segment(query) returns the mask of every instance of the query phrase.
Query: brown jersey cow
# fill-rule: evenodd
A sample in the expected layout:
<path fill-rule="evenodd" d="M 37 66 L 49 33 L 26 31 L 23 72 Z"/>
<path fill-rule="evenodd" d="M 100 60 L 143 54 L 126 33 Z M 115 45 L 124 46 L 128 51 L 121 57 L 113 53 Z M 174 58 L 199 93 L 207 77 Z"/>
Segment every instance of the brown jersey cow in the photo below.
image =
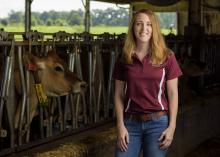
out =
<path fill-rule="evenodd" d="M 195 94 L 194 96 L 191 87 L 190 89 L 189 80 L 190 78 L 197 77 L 209 74 L 209 71 L 207 67 L 206 63 L 196 60 L 189 58 L 185 58 L 183 62 L 181 63 L 179 62 L 181 68 L 184 76 L 180 77 L 179 84 L 179 103 L 182 104 L 187 104 L 195 98 Z"/>
<path fill-rule="evenodd" d="M 47 96 L 61 96 L 66 95 L 69 93 L 78 93 L 82 91 L 85 87 L 86 83 L 76 77 L 73 73 L 74 72 L 69 71 L 67 66 L 61 58 L 59 58 L 57 54 L 55 52 L 51 51 L 49 51 L 47 57 L 39 58 L 35 56 L 31 55 L 26 56 L 24 60 L 26 62 L 28 62 L 35 65 L 36 67 L 37 73 L 39 77 L 39 80 L 43 86 L 44 92 Z M 29 95 L 30 113 L 30 123 L 36 113 L 38 105 L 38 101 L 34 85 L 35 81 L 33 76 L 31 73 L 30 78 L 30 91 Z M 21 96 L 21 82 L 19 72 L 17 69 L 15 72 L 15 82 L 16 90 Z M 19 117 L 21 110 L 21 104 L 20 102 L 16 109 L 15 118 L 15 128 L 18 128 L 19 121 Z"/>

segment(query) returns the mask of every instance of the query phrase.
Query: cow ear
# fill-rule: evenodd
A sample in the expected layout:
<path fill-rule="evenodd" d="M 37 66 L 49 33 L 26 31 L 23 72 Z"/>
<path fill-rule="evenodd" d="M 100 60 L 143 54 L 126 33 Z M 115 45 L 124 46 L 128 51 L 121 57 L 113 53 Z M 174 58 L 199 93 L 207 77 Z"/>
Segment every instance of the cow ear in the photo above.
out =
<path fill-rule="evenodd" d="M 33 68 L 36 68 L 37 64 L 37 63 L 39 60 L 39 58 L 30 53 L 27 53 L 23 55 L 23 61 L 25 65 L 26 65 L 28 69 L 32 67 Z M 31 69 L 33 70 L 35 69 Z"/>

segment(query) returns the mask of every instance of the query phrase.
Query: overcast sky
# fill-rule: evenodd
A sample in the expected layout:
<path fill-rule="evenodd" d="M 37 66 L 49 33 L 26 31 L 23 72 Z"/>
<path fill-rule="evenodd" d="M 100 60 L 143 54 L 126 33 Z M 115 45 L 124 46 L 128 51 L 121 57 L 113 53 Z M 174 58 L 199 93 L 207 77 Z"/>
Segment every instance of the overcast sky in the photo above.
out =
<path fill-rule="evenodd" d="M 84 10 L 83 5 L 81 0 L 33 0 L 32 5 L 32 11 L 36 11 L 40 12 L 47 11 L 51 10 L 62 11 L 76 10 L 80 8 Z M 18 11 L 23 11 L 24 13 L 25 1 L 26 0 L 0 0 L 0 18 L 2 17 L 6 17 L 11 10 Z M 91 9 L 105 9 L 109 7 L 116 8 L 118 7 L 114 4 L 110 3 L 97 2 L 91 1 L 90 5 Z"/>

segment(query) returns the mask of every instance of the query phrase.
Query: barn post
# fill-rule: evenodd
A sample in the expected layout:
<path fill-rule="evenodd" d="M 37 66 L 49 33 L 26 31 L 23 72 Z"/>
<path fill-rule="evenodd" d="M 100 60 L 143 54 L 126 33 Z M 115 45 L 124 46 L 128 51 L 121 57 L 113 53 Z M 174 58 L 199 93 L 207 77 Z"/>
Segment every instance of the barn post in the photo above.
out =
<path fill-rule="evenodd" d="M 192 42 L 191 57 L 197 60 L 205 61 L 204 60 L 204 58 L 202 58 L 202 53 L 204 48 L 205 34 L 204 27 L 202 26 L 202 22 L 201 18 L 202 14 L 202 4 L 203 0 L 192 0 L 194 1 L 189 1 L 188 16 L 188 25 L 189 26 L 185 27 L 185 34 Z M 200 76 L 202 77 L 199 77 L 191 79 L 191 84 L 193 84 L 193 85 L 192 89 L 196 91 L 202 91 L 204 87 L 204 77 Z"/>
<path fill-rule="evenodd" d="M 25 0 L 25 32 L 27 32 L 31 30 L 31 4 L 33 0 Z"/>
<path fill-rule="evenodd" d="M 202 15 L 201 4 L 202 0 L 195 0 L 193 1 L 189 1 L 188 18 L 188 26 L 185 27 L 185 35 L 190 37 L 192 40 L 192 57 L 199 59 L 200 57 L 200 50 L 201 50 L 200 46 L 200 42 L 202 42 L 204 35 L 204 29 L 201 25 L 201 13 Z"/>
<path fill-rule="evenodd" d="M 90 30 L 90 0 L 86 0 L 86 3 L 84 7 L 85 7 L 85 32 L 88 32 L 89 34 Z"/>

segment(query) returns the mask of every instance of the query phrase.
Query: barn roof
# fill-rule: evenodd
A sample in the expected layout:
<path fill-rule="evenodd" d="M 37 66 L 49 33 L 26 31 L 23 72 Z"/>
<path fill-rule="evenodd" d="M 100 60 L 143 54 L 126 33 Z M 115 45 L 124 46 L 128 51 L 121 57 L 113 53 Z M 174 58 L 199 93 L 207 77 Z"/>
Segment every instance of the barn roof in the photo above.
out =
<path fill-rule="evenodd" d="M 173 4 L 179 1 L 181 0 L 167 0 L 163 1 L 165 0 L 92 0 L 95 1 L 106 2 L 110 3 L 123 4 L 130 4 L 136 2 L 147 2 L 151 4 L 157 5 L 161 5 L 163 6 Z M 184 1 L 182 0 L 180 1 Z"/>
<path fill-rule="evenodd" d="M 135 2 L 145 2 L 145 0 L 92 0 L 95 1 L 106 2 L 110 3 L 123 4 L 129 4 Z"/>
<path fill-rule="evenodd" d="M 137 2 L 146 2 L 153 5 L 158 6 L 167 6 L 173 4 L 177 3 L 175 2 L 184 1 L 190 1 L 188 0 L 90 0 L 93 1 L 106 2 L 110 3 L 123 4 L 129 4 Z M 209 8 L 220 10 L 220 1 L 218 0 L 203 0 L 202 5 Z"/>

